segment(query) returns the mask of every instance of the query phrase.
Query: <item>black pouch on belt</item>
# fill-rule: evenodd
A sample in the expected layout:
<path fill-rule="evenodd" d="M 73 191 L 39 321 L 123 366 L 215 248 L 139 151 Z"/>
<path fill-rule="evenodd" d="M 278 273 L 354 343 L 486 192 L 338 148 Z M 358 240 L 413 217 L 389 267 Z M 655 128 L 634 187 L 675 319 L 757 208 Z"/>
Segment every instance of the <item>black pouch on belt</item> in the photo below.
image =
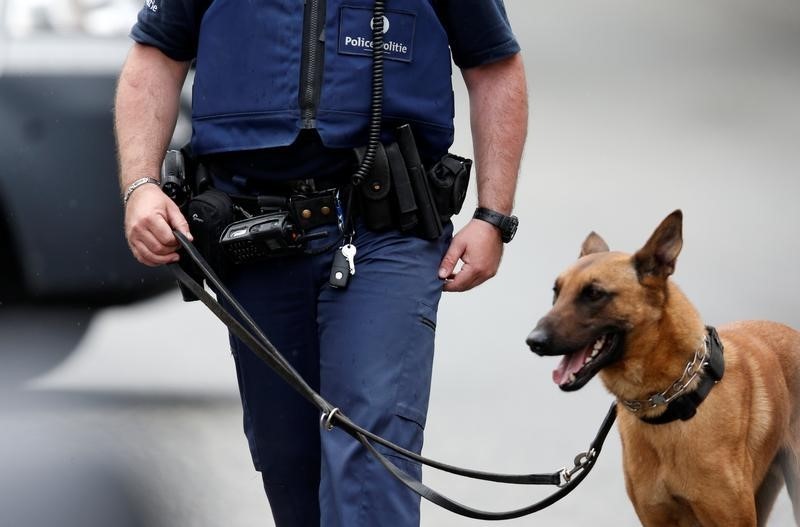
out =
<path fill-rule="evenodd" d="M 228 194 L 214 188 L 210 188 L 191 199 L 187 205 L 186 213 L 192 235 L 194 239 L 194 244 L 218 275 L 224 275 L 225 267 L 225 257 L 219 246 L 219 239 L 222 232 L 235 219 L 233 205 L 231 198 Z M 181 258 L 181 264 L 188 262 L 189 258 Z M 190 275 L 192 269 L 185 269 Z M 187 301 L 185 293 L 183 299 Z"/>
<path fill-rule="evenodd" d="M 360 204 L 362 221 L 368 229 L 376 231 L 386 230 L 394 227 L 391 194 L 392 187 L 390 170 L 386 152 L 383 144 L 378 144 L 375 154 L 373 169 L 360 186 Z M 360 165 L 366 148 L 357 148 L 356 153 Z"/>
<path fill-rule="evenodd" d="M 312 196 L 299 195 L 297 196 L 290 196 L 286 203 L 292 220 L 303 232 L 323 225 L 334 224 L 337 222 L 336 210 L 336 190 L 326 191 Z"/>
<path fill-rule="evenodd" d="M 469 183 L 472 164 L 472 160 L 446 153 L 428 172 L 428 179 L 441 221 L 445 222 L 460 212 L 465 199 Z"/>

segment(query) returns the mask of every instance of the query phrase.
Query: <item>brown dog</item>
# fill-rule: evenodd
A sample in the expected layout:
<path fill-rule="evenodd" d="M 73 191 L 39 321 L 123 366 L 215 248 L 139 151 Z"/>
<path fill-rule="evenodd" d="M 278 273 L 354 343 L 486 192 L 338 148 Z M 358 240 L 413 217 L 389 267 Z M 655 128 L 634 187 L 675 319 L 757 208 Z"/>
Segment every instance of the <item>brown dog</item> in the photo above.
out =
<path fill-rule="evenodd" d="M 661 223 L 641 250 L 632 255 L 609 251 L 605 242 L 594 232 L 585 239 L 579 260 L 556 280 L 554 305 L 527 338 L 528 345 L 538 355 L 564 355 L 552 378 L 565 392 L 579 389 L 598 372 L 607 389 L 616 396 L 627 492 L 644 526 L 716 526 L 723 527 L 764 525 L 776 497 L 785 482 L 792 501 L 796 523 L 800 526 L 800 333 L 784 325 L 768 322 L 738 322 L 719 329 L 724 352 L 712 327 L 707 330 L 697 310 L 669 279 L 682 246 L 682 213 L 676 210 Z"/>

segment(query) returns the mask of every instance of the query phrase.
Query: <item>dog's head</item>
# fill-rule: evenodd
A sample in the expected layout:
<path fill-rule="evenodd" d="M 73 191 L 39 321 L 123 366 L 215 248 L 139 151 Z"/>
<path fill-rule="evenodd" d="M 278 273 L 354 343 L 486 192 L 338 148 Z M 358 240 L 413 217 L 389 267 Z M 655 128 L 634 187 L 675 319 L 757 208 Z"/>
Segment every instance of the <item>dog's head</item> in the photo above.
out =
<path fill-rule="evenodd" d="M 580 389 L 598 372 L 637 351 L 625 349 L 632 333 L 659 320 L 667 294 L 667 279 L 674 271 L 676 260 L 682 246 L 682 212 L 677 210 L 661 222 L 644 246 L 633 255 L 610 251 L 605 241 L 594 232 L 590 233 L 582 245 L 579 259 L 559 276 L 555 282 L 553 307 L 537 324 L 526 341 L 532 351 L 542 356 L 564 356 L 553 374 L 553 379 L 564 392 Z"/>

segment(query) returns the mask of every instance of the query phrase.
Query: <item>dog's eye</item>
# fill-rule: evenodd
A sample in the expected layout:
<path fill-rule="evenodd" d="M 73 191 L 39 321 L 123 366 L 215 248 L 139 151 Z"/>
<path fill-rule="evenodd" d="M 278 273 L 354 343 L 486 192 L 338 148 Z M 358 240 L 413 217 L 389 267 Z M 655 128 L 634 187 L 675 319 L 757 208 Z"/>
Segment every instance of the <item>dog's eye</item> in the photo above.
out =
<path fill-rule="evenodd" d="M 610 294 L 604 290 L 593 284 L 590 284 L 583 288 L 581 292 L 581 296 L 585 299 L 592 302 L 596 302 L 607 297 Z"/>
<path fill-rule="evenodd" d="M 555 304 L 555 303 L 558 298 L 560 291 L 560 289 L 557 285 L 553 287 L 553 296 L 552 303 Z"/>

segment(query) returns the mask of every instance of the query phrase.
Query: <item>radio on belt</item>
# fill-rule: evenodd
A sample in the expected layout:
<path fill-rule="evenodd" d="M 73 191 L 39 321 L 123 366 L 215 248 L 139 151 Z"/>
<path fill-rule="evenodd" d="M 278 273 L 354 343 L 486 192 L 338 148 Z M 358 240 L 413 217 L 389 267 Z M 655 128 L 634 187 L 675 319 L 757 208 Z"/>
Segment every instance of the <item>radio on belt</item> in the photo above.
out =
<path fill-rule="evenodd" d="M 242 220 L 232 223 L 225 228 L 220 237 L 219 243 L 221 248 L 227 253 L 233 263 L 237 264 L 295 253 L 302 250 L 302 236 L 289 221 L 287 212 L 275 212 Z"/>

